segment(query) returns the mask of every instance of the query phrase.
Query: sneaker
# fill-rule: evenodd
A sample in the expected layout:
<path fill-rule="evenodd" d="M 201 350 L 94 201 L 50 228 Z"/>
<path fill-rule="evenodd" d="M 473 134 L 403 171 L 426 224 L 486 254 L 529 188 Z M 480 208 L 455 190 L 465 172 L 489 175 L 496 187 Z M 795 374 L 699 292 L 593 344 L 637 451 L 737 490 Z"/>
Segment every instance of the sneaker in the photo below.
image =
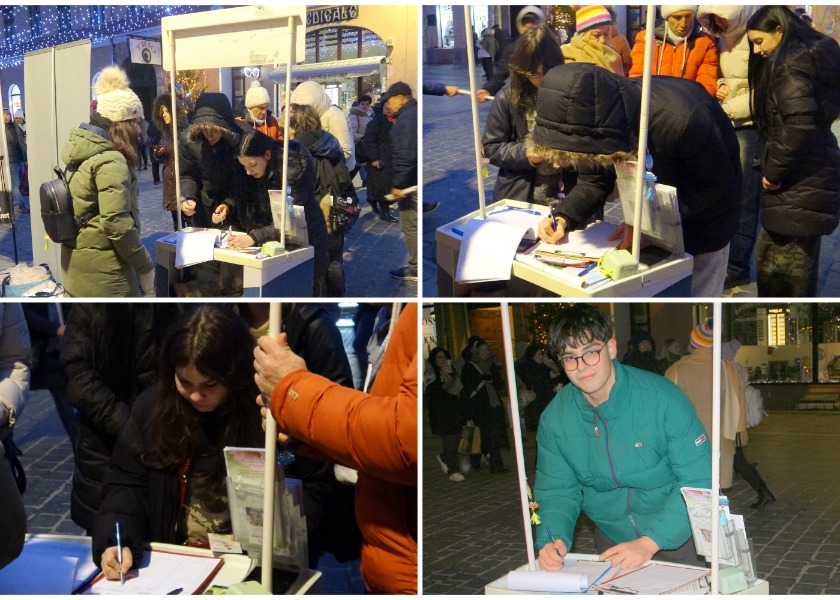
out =
<path fill-rule="evenodd" d="M 730 289 L 739 286 L 743 286 L 747 285 L 751 283 L 750 277 L 741 275 L 742 276 L 727 274 L 724 285 L 724 289 Z"/>
<path fill-rule="evenodd" d="M 456 482 L 464 481 L 465 479 L 464 475 L 459 472 L 455 472 L 450 475 L 449 476 L 449 480 L 452 481 L 458 481 Z"/>
<path fill-rule="evenodd" d="M 445 474 L 449 474 L 449 469 L 445 462 L 443 460 L 441 454 L 437 454 L 436 457 L 438 462 L 442 469 Z"/>
<path fill-rule="evenodd" d="M 390 271 L 390 275 L 394 278 L 399 280 L 410 281 L 417 281 L 418 278 L 416 270 L 412 270 L 407 265 L 399 269 Z"/>
<path fill-rule="evenodd" d="M 423 202 L 423 212 L 426 213 L 430 213 L 436 210 L 440 205 L 440 203 L 438 202 L 429 203 Z"/>

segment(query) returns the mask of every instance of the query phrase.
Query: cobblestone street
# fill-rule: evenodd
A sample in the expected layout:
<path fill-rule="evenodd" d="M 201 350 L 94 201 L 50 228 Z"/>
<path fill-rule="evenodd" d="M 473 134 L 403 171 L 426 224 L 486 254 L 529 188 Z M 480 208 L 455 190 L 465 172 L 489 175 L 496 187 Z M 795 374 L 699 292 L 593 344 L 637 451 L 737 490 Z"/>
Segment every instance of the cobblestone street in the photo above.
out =
<path fill-rule="evenodd" d="M 840 474 L 835 464 L 840 444 L 840 414 L 772 412 L 759 426 L 750 430 L 746 452 L 749 460 L 754 461 L 777 500 L 759 512 L 748 507 L 757 497 L 746 482 L 736 475 L 730 496 L 732 513 L 744 515 L 748 534 L 755 544 L 757 569 L 760 577 L 769 580 L 770 594 L 840 594 Z M 443 475 L 435 457 L 440 448 L 440 440 L 430 434 L 426 417 L 423 440 L 423 522 L 423 591 L 428 594 L 482 594 L 485 585 L 527 562 L 514 453 L 502 451 L 507 473 L 491 474 L 487 469 L 467 474 L 464 482 L 453 482 Z M 595 553 L 594 533 L 590 521 L 582 518 L 578 523 L 572 552 Z M 535 454 L 534 433 L 525 436 L 526 473 L 533 479 Z"/>

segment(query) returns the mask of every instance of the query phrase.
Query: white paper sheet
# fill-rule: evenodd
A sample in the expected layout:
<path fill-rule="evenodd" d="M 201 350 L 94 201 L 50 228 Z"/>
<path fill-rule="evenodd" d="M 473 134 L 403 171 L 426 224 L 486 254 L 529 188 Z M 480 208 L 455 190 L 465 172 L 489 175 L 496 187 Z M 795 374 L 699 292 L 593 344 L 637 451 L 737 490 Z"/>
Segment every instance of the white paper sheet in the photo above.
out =
<path fill-rule="evenodd" d="M 473 218 L 456 231 L 463 236 L 454 280 L 459 283 L 470 283 L 509 280 L 511 276 L 511 266 L 520 243 L 524 240 L 537 240 L 536 229 L 540 221 L 545 215 L 538 211 L 514 208 L 504 208 L 490 213 L 485 220 Z"/>
<path fill-rule="evenodd" d="M 220 230 L 204 230 L 202 231 L 182 231 L 177 234 L 175 260 L 175 268 L 181 268 L 213 260 L 213 256 L 214 248 L 219 238 Z"/>
<path fill-rule="evenodd" d="M 222 561 L 221 558 L 187 555 L 156 551 L 145 551 L 139 569 L 133 569 L 123 585 L 119 580 L 111 581 L 99 578 L 82 593 L 86 594 L 107 595 L 169 595 L 176 590 L 182 590 L 178 595 L 190 595 L 202 590 Z"/>
<path fill-rule="evenodd" d="M 579 593 L 587 589 L 589 584 L 587 576 L 575 573 L 539 571 L 512 571 L 508 573 L 507 589 L 519 591 L 575 593 Z"/>
<path fill-rule="evenodd" d="M 616 593 L 650 595 L 665 594 L 694 582 L 705 577 L 710 571 L 706 569 L 701 569 L 684 566 L 648 563 L 640 568 L 599 583 L 596 588 L 607 593 Z"/>

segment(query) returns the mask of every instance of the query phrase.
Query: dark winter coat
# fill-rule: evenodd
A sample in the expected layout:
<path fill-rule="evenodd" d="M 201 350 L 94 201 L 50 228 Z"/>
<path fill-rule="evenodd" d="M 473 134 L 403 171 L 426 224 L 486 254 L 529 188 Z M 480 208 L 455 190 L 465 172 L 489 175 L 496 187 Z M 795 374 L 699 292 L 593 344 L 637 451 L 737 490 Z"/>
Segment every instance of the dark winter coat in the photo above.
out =
<path fill-rule="evenodd" d="M 393 168 L 392 175 L 392 187 L 401 190 L 418 184 L 417 175 L 418 156 L 417 151 L 417 127 L 418 123 L 417 102 L 413 97 L 399 111 L 396 115 L 396 120 L 391 133 L 391 140 Z"/>
<path fill-rule="evenodd" d="M 138 394 L 154 382 L 157 374 L 157 338 L 162 332 L 157 331 L 151 305 L 137 305 L 134 331 L 121 331 L 120 352 L 130 353 L 131 358 L 122 362 L 134 366 L 134 373 L 102 371 L 102 360 L 92 346 L 91 329 L 94 321 L 104 317 L 92 304 L 80 303 L 73 307 L 61 344 L 60 359 L 67 384 L 66 391 L 69 401 L 78 411 L 80 424 L 78 445 L 75 449 L 75 460 L 71 501 L 71 518 L 79 526 L 89 531 L 100 504 L 103 480 L 114 447 Z"/>
<path fill-rule="evenodd" d="M 431 432 L 435 435 L 451 435 L 460 433 L 467 420 L 467 414 L 466 406 L 459 395 L 450 392 L 442 379 L 438 376 L 424 387 L 424 400 L 428 407 Z"/>
<path fill-rule="evenodd" d="M 5 123 L 5 130 L 8 153 L 8 161 L 10 164 L 23 163 L 27 162 L 26 138 L 24 133 L 20 126 L 12 119 L 9 123 Z"/>
<path fill-rule="evenodd" d="M 136 276 L 150 272 L 154 267 L 154 262 L 141 241 L 140 230 L 140 215 L 137 177 L 133 168 L 107 137 L 107 131 L 95 126 L 86 124 L 71 130 L 61 154 L 61 162 L 78 168 L 69 182 L 75 215 L 93 215 L 72 243 L 61 245 L 62 282 L 68 294 L 77 297 L 136 297 L 141 294 Z"/>
<path fill-rule="evenodd" d="M 204 93 L 199 101 L 191 127 L 204 123 L 216 125 L 227 129 L 232 137 L 232 141 L 223 138 L 214 145 L 210 143 L 202 136 L 195 140 L 179 137 L 179 173 L 182 197 L 200 200 L 197 204 L 205 206 L 203 213 L 199 205 L 193 224 L 203 226 L 215 226 L 206 217 L 221 203 L 233 197 L 233 184 L 241 168 L 237 160 L 237 149 L 244 134 L 252 130 L 251 126 L 242 121 L 236 121 L 233 117 L 229 102 L 223 94 Z"/>
<path fill-rule="evenodd" d="M 176 530 L 180 507 L 179 473 L 176 468 L 151 468 L 145 464 L 142 457 L 150 454 L 146 444 L 153 405 L 158 399 L 156 387 L 150 387 L 138 398 L 116 444 L 103 489 L 103 500 L 93 526 L 93 560 L 99 567 L 103 550 L 114 544 L 113 535 L 115 524 L 119 520 L 124 547 L 130 548 L 137 565 L 146 542 L 183 543 Z M 217 473 L 225 469 L 222 449 L 217 439 L 223 427 L 223 416 L 213 412 L 200 414 L 188 477 L 201 473 Z M 306 480 L 310 485 L 304 484 L 304 505 L 307 517 L 320 514 L 325 496 L 334 481 L 331 468 L 324 462 L 297 455 L 295 461 L 287 469 L 288 476 Z M 264 439 L 257 433 L 236 441 L 235 446 L 262 447 Z"/>
<path fill-rule="evenodd" d="M 461 396 L 467 407 L 467 413 L 475 425 L 479 426 L 481 433 L 482 452 L 487 453 L 491 449 L 499 448 L 504 444 L 507 436 L 505 411 L 504 406 L 491 406 L 490 397 L 487 386 L 492 385 L 500 396 L 504 389 L 504 383 L 499 368 L 495 365 L 491 366 L 489 374 L 484 374 L 471 362 L 466 362 L 461 371 L 461 380 L 463 384 Z M 481 385 L 483 381 L 487 381 L 485 385 Z"/>
<path fill-rule="evenodd" d="M 390 133 L 394 125 L 380 109 L 376 109 L 376 114 L 366 128 L 362 142 L 365 154 L 368 160 L 368 167 L 367 192 L 369 201 L 383 201 L 385 195 L 390 194 L 392 187 L 392 154 Z M 379 167 L 374 167 L 371 163 L 379 161 Z"/>
<path fill-rule="evenodd" d="M 248 176 L 238 164 L 234 176 L 234 183 L 231 187 L 232 196 L 223 201 L 228 207 L 234 226 L 240 228 L 254 238 L 258 246 L 267 241 L 280 239 L 272 219 L 268 190 L 282 189 L 283 143 L 275 142 L 271 161 L 264 175 L 259 179 Z M 315 177 L 312 157 L 298 141 L 289 141 L 288 181 L 295 205 L 304 207 L 309 243 L 315 249 L 315 282 L 325 275 L 328 262 L 326 225 L 315 195 Z"/>
<path fill-rule="evenodd" d="M 544 203 L 547 196 L 553 200 L 560 190 L 561 174 L 559 170 L 546 175 L 539 175 L 537 168 L 531 165 L 526 156 L 525 139 L 529 133 L 525 113 L 511 104 L 509 87 L 505 86 L 496 95 L 490 110 L 482 139 L 484 155 L 491 163 L 499 168 L 493 195 L 495 201 L 510 199 L 532 202 L 538 196 L 537 203 Z"/>
<path fill-rule="evenodd" d="M 738 225 L 741 178 L 738 142 L 730 120 L 720 107 L 718 102 L 696 83 L 672 77 L 652 77 L 651 84 L 648 148 L 653 160 L 653 171 L 659 183 L 674 186 L 678 193 L 685 249 L 693 255 L 721 250 L 732 238 Z M 595 154 L 612 154 L 618 149 L 635 153 L 637 151 L 642 79 L 629 79 L 592 65 L 575 63 L 556 67 L 546 75 L 538 94 L 537 121 L 534 137 L 535 143 L 552 147 L 551 136 L 561 136 L 566 150 Z M 581 166 L 576 185 L 558 208 L 573 229 L 584 227 L 613 191 L 616 178 L 614 168 Z M 541 118 L 551 122 L 540 131 Z M 561 118 L 561 129 L 553 128 Z"/>
<path fill-rule="evenodd" d="M 766 103 L 770 119 L 762 165 L 762 174 L 768 181 L 782 184 L 777 191 L 761 191 L 762 227 L 773 233 L 799 237 L 832 234 L 840 219 L 840 152 L 836 138 L 829 127 L 840 115 L 840 47 L 835 39 L 822 38 L 816 44 L 804 47 L 779 66 Z"/>
<path fill-rule="evenodd" d="M 349 188 L 353 187 L 344 159 L 343 152 L 337 138 L 331 134 L 320 129 L 297 133 L 296 138 L 308 151 L 315 162 L 315 169 L 317 186 L 316 198 L 320 198 L 330 193 L 336 193 L 347 194 Z"/>
<path fill-rule="evenodd" d="M 176 176 L 174 158 L 175 146 L 172 135 L 172 125 L 167 126 L 160 115 L 162 105 L 167 107 L 171 113 L 171 95 L 163 94 L 155 99 L 152 118 L 152 126 L 149 130 L 149 139 L 153 147 L 154 159 L 161 163 L 162 199 L 162 208 L 171 211 L 177 211 L 176 190 Z M 185 122 L 179 122 L 178 128 L 181 147 L 187 143 Z M 159 148 L 158 152 L 154 153 L 154 146 Z"/>

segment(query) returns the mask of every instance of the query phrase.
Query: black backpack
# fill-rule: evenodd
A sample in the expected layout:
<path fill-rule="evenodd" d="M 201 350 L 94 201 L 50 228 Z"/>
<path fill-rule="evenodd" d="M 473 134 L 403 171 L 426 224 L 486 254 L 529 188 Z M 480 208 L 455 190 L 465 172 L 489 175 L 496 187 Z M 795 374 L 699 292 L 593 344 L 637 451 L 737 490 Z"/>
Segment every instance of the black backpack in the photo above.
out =
<path fill-rule="evenodd" d="M 63 171 L 58 167 L 53 168 L 58 178 L 40 184 L 40 197 L 41 215 L 46 233 L 54 242 L 65 244 L 75 241 L 81 227 L 87 224 L 94 214 L 88 214 L 79 219 L 74 215 L 73 201 L 69 188 L 69 183 L 78 168 L 69 166 Z"/>

